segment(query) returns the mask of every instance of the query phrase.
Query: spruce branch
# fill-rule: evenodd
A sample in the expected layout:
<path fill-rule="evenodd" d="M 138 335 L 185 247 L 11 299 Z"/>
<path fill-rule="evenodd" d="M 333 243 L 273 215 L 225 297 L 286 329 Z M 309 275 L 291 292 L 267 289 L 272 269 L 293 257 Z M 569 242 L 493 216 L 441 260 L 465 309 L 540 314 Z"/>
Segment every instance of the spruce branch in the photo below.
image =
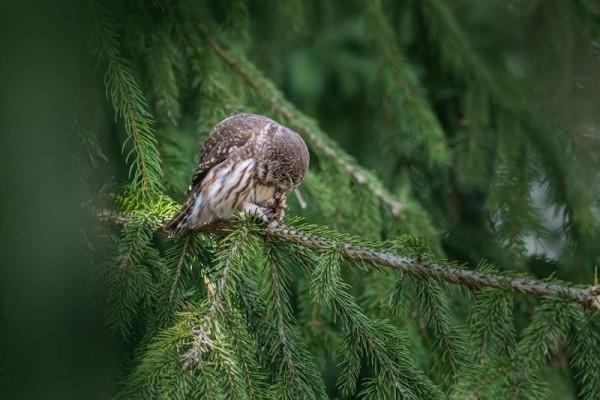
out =
<path fill-rule="evenodd" d="M 279 274 L 272 248 L 267 248 L 267 258 L 265 268 L 270 274 L 272 289 L 271 301 L 277 322 L 277 330 L 282 347 L 283 360 L 287 367 L 293 372 L 296 368 L 291 356 L 291 351 L 289 345 L 289 341 L 286 334 L 286 319 L 289 318 L 289 311 L 285 309 L 288 299 L 284 288 L 281 287 L 282 279 Z"/>
<path fill-rule="evenodd" d="M 178 122 L 181 117 L 181 107 L 180 103 L 181 89 L 180 84 L 181 76 L 185 72 L 181 70 L 185 64 L 183 60 L 182 52 L 173 39 L 169 31 L 173 27 L 167 22 L 161 26 L 155 34 L 151 37 L 152 43 L 146 59 L 147 68 L 152 85 L 150 89 L 153 99 L 154 110 L 157 115 L 157 119 L 161 124 L 169 123 L 177 127 Z"/>
<path fill-rule="evenodd" d="M 267 331 L 265 344 L 263 348 L 270 357 L 270 364 L 276 366 L 275 379 L 275 391 L 279 394 L 274 397 L 290 399 L 301 398 L 326 398 L 324 384 L 312 357 L 297 328 L 290 304 L 288 283 L 291 267 L 287 262 L 286 252 L 274 243 L 269 243 L 263 250 L 264 259 L 260 263 L 257 270 L 259 278 L 258 283 L 259 294 L 265 303 L 265 319 L 272 321 Z"/>
<path fill-rule="evenodd" d="M 427 99 L 424 89 L 420 86 L 414 69 L 401 53 L 396 43 L 394 31 L 387 18 L 380 0 L 367 0 L 365 4 L 367 20 L 370 29 L 373 45 L 378 51 L 386 88 L 392 101 L 394 101 L 395 113 L 399 120 L 404 135 L 412 134 L 410 139 L 422 142 L 429 154 L 429 158 L 434 162 L 442 164 L 447 164 L 450 158 L 445 135 L 440 123 Z"/>
<path fill-rule="evenodd" d="M 580 393 L 582 399 L 595 399 L 600 398 L 600 318 L 593 318 L 593 315 L 583 315 L 579 309 L 579 314 L 574 318 L 575 324 L 575 334 L 569 338 L 569 351 L 573 356 L 570 361 L 571 365 L 575 368 L 575 375 L 580 384 L 581 389 Z"/>
<path fill-rule="evenodd" d="M 317 251 L 326 251 L 336 248 L 345 259 L 362 264 L 364 263 L 387 267 L 419 277 L 438 280 L 467 287 L 474 290 L 492 288 L 522 293 L 538 297 L 557 297 L 573 303 L 577 303 L 590 310 L 600 310 L 600 285 L 580 287 L 556 280 L 546 281 L 528 277 L 471 270 L 434 261 L 428 261 L 419 257 L 407 256 L 391 251 L 379 249 L 376 244 L 365 246 L 357 243 L 357 239 L 345 235 L 341 235 L 322 227 L 316 227 L 307 225 L 296 227 L 281 224 L 264 227 L 264 234 L 269 237 Z M 101 210 L 96 214 L 100 220 L 121 224 L 125 223 L 131 218 L 126 214 Z M 236 227 L 237 222 L 221 221 L 206 226 L 197 232 L 212 233 L 222 233 Z M 157 224 L 157 228 L 163 230 L 170 216 L 162 215 L 152 219 L 162 221 Z"/>
<path fill-rule="evenodd" d="M 496 80 L 475 49 L 473 45 L 463 30 L 448 3 L 440 0 L 423 0 L 421 4 L 423 16 L 427 22 L 426 27 L 430 30 L 428 38 L 439 47 L 442 63 L 446 65 L 458 76 L 466 74 L 469 78 L 483 85 L 487 91 L 491 92 L 503 107 L 514 107 L 514 100 L 508 99 Z"/>
<path fill-rule="evenodd" d="M 420 4 L 429 38 L 437 48 L 442 62 L 454 76 L 464 79 L 472 89 L 470 94 L 476 98 L 465 105 L 466 120 L 473 129 L 469 139 L 470 146 L 477 142 L 479 147 L 489 139 L 484 137 L 486 129 L 484 125 L 490 124 L 489 112 L 493 109 L 497 119 L 509 121 L 510 125 L 495 127 L 501 140 L 507 141 L 507 133 L 512 133 L 511 141 L 527 139 L 528 143 L 536 149 L 545 171 L 553 201 L 565 207 L 566 223 L 564 229 L 573 241 L 578 241 L 577 236 L 587 231 L 594 218 L 589 216 L 589 210 L 593 209 L 588 191 L 581 188 L 575 191 L 569 190 L 573 182 L 582 182 L 582 174 L 578 167 L 577 156 L 569 154 L 565 160 L 565 149 L 572 148 L 574 135 L 547 135 L 547 129 L 556 129 L 547 124 L 547 120 L 538 118 L 530 109 L 530 104 L 524 93 L 514 91 L 518 86 L 514 77 L 502 84 L 505 79 L 498 72 L 491 69 L 477 50 L 449 3 L 441 0 L 422 0 Z M 506 210 L 522 219 L 516 221 L 515 227 L 522 231 L 539 229 L 525 224 L 536 223 L 539 217 L 532 214 L 527 196 L 516 196 L 511 197 L 526 199 L 513 205 L 505 202 L 506 198 L 491 199 L 489 204 L 491 209 Z M 515 176 L 511 175 L 495 180 L 500 184 L 509 185 Z M 498 154 L 504 157 L 517 152 L 513 149 L 499 149 Z M 470 150 L 475 158 L 485 153 L 485 149 Z M 518 174 L 523 180 L 529 178 L 524 174 L 525 168 L 521 165 Z M 511 242 L 519 245 L 522 239 L 518 239 Z M 514 192 L 504 188 L 500 193 Z M 574 173 L 578 179 L 570 178 Z M 523 211 L 522 206 L 529 206 Z"/>
<path fill-rule="evenodd" d="M 206 332 L 210 332 L 211 324 L 218 324 L 217 317 L 222 316 L 226 313 L 224 303 L 228 300 L 232 277 L 235 273 L 236 264 L 240 264 L 240 250 L 246 243 L 247 237 L 246 232 L 240 232 L 239 235 L 229 235 L 221 245 L 225 248 L 218 254 L 219 275 L 217 284 L 213 284 L 206 276 L 204 282 L 207 287 L 207 292 L 209 296 L 210 306 L 207 311 L 202 325 L 196 328 L 194 343 L 184 356 L 184 369 L 188 369 L 192 367 L 198 359 L 197 355 L 202 352 L 198 349 L 206 343 L 204 336 Z"/>
<path fill-rule="evenodd" d="M 188 247 L 190 243 L 190 238 L 185 238 L 184 241 L 183 247 L 181 250 L 181 254 L 177 263 L 175 275 L 169 293 L 169 302 L 173 301 L 174 296 L 185 261 L 187 254 Z"/>
<path fill-rule="evenodd" d="M 510 293 L 496 289 L 491 288 L 487 288 L 480 291 L 475 297 L 475 303 L 471 310 L 468 319 L 468 324 L 470 333 L 471 351 L 472 359 L 478 364 L 483 364 L 484 361 L 498 355 L 508 354 L 514 349 L 517 337 L 513 323 L 513 297 Z"/>
<path fill-rule="evenodd" d="M 239 336 L 231 336 L 225 334 L 227 324 L 233 323 L 232 318 L 237 318 L 239 313 L 232 304 L 231 298 L 233 288 L 243 275 L 239 269 L 244 267 L 249 260 L 245 257 L 252 253 L 253 249 L 249 239 L 248 230 L 243 229 L 231 232 L 221 242 L 222 249 L 217 256 L 217 263 L 214 275 L 216 283 L 214 285 L 207 276 L 205 283 L 207 287 L 208 297 L 200 313 L 201 318 L 198 322 L 191 325 L 191 339 L 188 350 L 182 355 L 183 370 L 190 371 L 201 366 L 204 359 L 211 359 L 224 374 L 225 382 L 230 393 L 230 398 L 250 398 L 245 388 L 247 383 L 253 379 L 248 374 L 247 364 L 239 356 L 247 354 L 240 346 L 249 339 L 241 337 L 245 334 L 238 330 Z M 244 253 L 245 249 L 251 253 Z"/>
<path fill-rule="evenodd" d="M 448 381 L 455 380 L 465 359 L 464 349 L 465 344 L 461 334 L 453 327 L 449 318 L 450 312 L 448 301 L 443 290 L 443 286 L 436 279 L 414 280 L 414 301 L 417 310 L 417 314 L 421 316 L 433 332 L 433 343 L 436 348 L 442 350 L 436 353 L 444 355 L 436 360 L 437 369 L 442 372 L 443 380 Z"/>
<path fill-rule="evenodd" d="M 233 53 L 225 49 L 217 40 L 201 27 L 198 27 L 200 32 L 219 56 L 245 81 L 253 88 L 260 98 L 271 106 L 275 111 L 286 119 L 292 127 L 306 139 L 316 149 L 332 160 L 355 180 L 358 184 L 367 186 L 383 204 L 387 206 L 394 216 L 400 216 L 405 208 L 381 183 L 376 177 L 358 165 L 354 159 L 343 151 L 337 144 L 332 141 L 320 130 L 315 122 L 305 116 L 288 101 L 283 96 L 275 86 L 252 64 L 241 57 L 237 58 Z"/>
<path fill-rule="evenodd" d="M 477 289 L 489 287 L 525 293 L 538 297 L 557 296 L 582 305 L 591 309 L 600 309 L 600 286 L 580 287 L 572 287 L 565 283 L 547 282 L 533 278 L 487 273 L 455 267 L 448 267 L 439 263 L 429 262 L 387 251 L 382 251 L 350 243 L 341 243 L 291 227 L 283 225 L 273 227 L 267 227 L 265 232 L 273 237 L 320 251 L 339 246 L 341 253 L 346 259 L 385 266 L 421 277 L 432 278 Z"/>
<path fill-rule="evenodd" d="M 416 366 L 408 354 L 408 338 L 384 321 L 371 319 L 362 311 L 355 298 L 350 292 L 351 286 L 342 280 L 340 274 L 340 263 L 343 258 L 338 249 L 332 248 L 319 258 L 311 275 L 310 290 L 315 301 L 326 305 L 331 310 L 334 320 L 339 320 L 344 327 L 345 333 L 341 352 L 344 356 L 341 365 L 341 372 L 338 379 L 338 387 L 346 397 L 356 392 L 356 384 L 360 369 L 361 355 L 367 355 L 366 360 L 373 369 L 382 371 L 376 380 L 369 380 L 362 394 L 385 393 L 377 398 L 389 398 L 398 395 L 403 398 L 442 398 L 442 394 Z"/>
<path fill-rule="evenodd" d="M 119 55 L 119 46 L 118 35 L 115 22 L 112 18 L 106 6 L 99 4 L 93 0 L 88 0 L 88 9 L 91 29 L 88 34 L 91 47 L 93 51 L 106 68 L 104 78 L 107 94 L 111 101 L 116 114 L 123 120 L 127 139 L 123 144 L 123 152 L 126 145 L 131 141 L 133 149 L 126 155 L 126 162 L 134 154 L 130 170 L 135 185 L 139 185 L 142 193 L 159 192 L 161 188 L 162 168 L 153 126 L 154 122 L 141 89 L 136 80 L 128 62 Z"/>

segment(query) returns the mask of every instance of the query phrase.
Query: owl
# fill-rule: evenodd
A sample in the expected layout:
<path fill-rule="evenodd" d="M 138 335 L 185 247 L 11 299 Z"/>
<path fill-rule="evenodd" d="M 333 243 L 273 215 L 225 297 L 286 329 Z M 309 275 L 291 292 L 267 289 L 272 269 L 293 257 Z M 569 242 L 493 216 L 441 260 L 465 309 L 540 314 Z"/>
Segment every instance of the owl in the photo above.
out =
<path fill-rule="evenodd" d="M 166 225 L 166 229 L 172 233 L 186 232 L 197 229 L 214 221 L 230 219 L 235 213 L 254 214 L 266 222 L 279 221 L 283 216 L 286 206 L 286 192 L 295 188 L 302 182 L 309 165 L 309 154 L 306 144 L 297 133 L 264 116 L 252 114 L 238 114 L 227 118 L 215 126 L 202 146 L 199 164 L 194 174 L 188 192 L 189 198 L 180 212 Z"/>

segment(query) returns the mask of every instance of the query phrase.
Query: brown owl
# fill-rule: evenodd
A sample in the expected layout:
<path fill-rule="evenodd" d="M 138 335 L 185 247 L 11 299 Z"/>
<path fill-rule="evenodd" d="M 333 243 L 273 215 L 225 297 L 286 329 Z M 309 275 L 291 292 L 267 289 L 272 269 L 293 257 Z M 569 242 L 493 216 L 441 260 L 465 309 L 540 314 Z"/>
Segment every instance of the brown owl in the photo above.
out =
<path fill-rule="evenodd" d="M 296 187 L 301 183 L 308 168 L 309 154 L 305 143 L 297 133 L 264 116 L 252 114 L 239 114 L 227 118 L 215 126 L 202 146 L 200 161 L 189 189 L 189 198 L 182 210 L 168 223 L 166 229 L 174 233 L 190 231 L 201 227 L 214 221 L 230 219 L 236 212 L 256 214 L 266 222 L 282 219 L 286 205 L 286 192 Z"/>

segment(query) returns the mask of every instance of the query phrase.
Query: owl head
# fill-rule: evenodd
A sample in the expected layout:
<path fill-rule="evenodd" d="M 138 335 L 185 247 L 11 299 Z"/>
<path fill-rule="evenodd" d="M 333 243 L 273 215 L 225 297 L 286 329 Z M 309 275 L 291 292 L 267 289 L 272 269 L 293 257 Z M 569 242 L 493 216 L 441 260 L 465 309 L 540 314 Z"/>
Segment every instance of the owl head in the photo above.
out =
<path fill-rule="evenodd" d="M 258 148 L 257 155 L 257 166 L 258 178 L 263 184 L 275 187 L 277 191 L 286 192 L 296 187 L 302 182 L 309 165 L 309 153 L 306 145 L 302 138 L 295 132 L 273 121 L 265 125 L 264 129 L 259 136 L 257 142 Z"/>

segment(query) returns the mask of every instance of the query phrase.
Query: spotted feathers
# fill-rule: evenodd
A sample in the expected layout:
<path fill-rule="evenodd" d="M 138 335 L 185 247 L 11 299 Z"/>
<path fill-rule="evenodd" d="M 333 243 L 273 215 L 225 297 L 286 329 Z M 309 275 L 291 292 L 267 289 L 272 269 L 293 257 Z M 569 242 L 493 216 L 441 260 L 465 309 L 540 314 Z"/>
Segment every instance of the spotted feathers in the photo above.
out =
<path fill-rule="evenodd" d="M 238 114 L 230 117 L 216 125 L 201 148 L 200 161 L 192 180 L 189 191 L 189 198 L 182 210 L 168 223 L 167 229 L 174 233 L 193 230 L 217 220 L 225 220 L 231 218 L 234 213 L 243 211 L 257 213 L 266 220 L 282 218 L 285 206 L 285 193 L 301 183 L 308 167 L 309 155 L 305 144 L 298 134 L 266 117 L 252 114 Z"/>

